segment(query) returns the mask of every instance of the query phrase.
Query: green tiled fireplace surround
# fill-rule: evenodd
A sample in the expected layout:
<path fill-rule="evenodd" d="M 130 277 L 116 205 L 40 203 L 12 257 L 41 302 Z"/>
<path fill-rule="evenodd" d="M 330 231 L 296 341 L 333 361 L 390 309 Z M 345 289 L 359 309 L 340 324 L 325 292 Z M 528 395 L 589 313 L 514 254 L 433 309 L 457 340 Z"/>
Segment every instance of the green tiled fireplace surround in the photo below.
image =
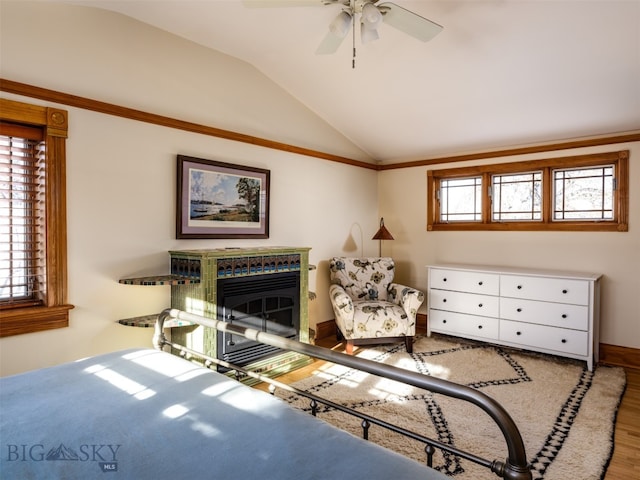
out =
<path fill-rule="evenodd" d="M 269 275 L 294 271 L 300 271 L 300 325 L 299 338 L 301 342 L 309 343 L 309 325 L 308 310 L 309 248 L 287 247 L 262 247 L 258 248 L 235 248 L 170 251 L 171 261 L 171 274 L 184 278 L 191 278 L 194 282 L 171 285 L 171 307 L 210 318 L 216 319 L 217 305 L 217 280 L 221 278 L 240 277 L 258 275 Z M 199 326 L 184 326 L 170 329 L 173 340 L 190 348 L 215 358 L 217 333 L 215 329 Z M 263 359 L 244 367 L 271 376 L 276 376 L 310 363 L 309 357 L 290 352 Z"/>

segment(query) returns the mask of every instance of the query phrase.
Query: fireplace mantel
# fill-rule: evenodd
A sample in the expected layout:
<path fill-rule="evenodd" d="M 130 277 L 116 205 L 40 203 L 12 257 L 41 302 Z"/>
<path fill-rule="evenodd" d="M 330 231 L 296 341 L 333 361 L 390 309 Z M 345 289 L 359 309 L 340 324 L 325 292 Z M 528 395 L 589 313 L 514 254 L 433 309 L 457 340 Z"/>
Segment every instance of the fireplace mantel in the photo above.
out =
<path fill-rule="evenodd" d="M 183 278 L 189 278 L 191 282 L 171 284 L 171 307 L 217 320 L 218 280 L 228 278 L 278 274 L 288 272 L 299 272 L 300 278 L 299 304 L 300 308 L 299 341 L 309 343 L 308 299 L 309 254 L 310 248 L 304 247 L 256 247 L 254 248 L 230 248 L 191 250 L 173 250 L 169 252 L 171 257 L 171 274 Z M 186 326 L 171 329 L 171 335 L 177 342 L 215 358 L 218 332 L 214 329 L 198 326 Z M 250 365 L 248 369 L 272 376 L 278 375 L 309 363 L 309 359 L 299 354 L 284 353 L 267 358 Z"/>

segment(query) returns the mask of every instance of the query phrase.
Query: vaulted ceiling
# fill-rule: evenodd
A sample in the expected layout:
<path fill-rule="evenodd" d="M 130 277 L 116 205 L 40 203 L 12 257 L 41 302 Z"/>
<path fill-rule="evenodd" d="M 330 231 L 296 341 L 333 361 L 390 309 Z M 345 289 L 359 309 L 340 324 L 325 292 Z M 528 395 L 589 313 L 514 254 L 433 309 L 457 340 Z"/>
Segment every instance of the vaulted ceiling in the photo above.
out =
<path fill-rule="evenodd" d="M 437 1 L 393 0 L 396 4 L 444 26 L 444 30 L 428 43 L 421 42 L 385 24 L 379 28 L 380 40 L 362 45 L 359 36 L 348 36 L 334 55 L 315 55 L 317 48 L 340 9 L 339 5 L 323 5 L 321 0 L 308 0 L 312 7 L 292 5 L 280 8 L 247 8 L 241 0 L 83 0 L 70 2 L 119 12 L 252 64 L 380 163 L 390 163 L 492 149 L 640 130 L 640 0 L 447 0 Z M 353 43 L 356 50 L 355 65 L 352 69 Z"/>

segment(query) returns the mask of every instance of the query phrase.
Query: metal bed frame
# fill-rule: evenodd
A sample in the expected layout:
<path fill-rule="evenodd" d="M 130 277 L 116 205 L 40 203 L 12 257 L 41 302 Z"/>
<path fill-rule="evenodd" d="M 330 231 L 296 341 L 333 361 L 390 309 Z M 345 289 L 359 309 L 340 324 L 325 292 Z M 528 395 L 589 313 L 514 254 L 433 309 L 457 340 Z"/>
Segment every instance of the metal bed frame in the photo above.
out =
<path fill-rule="evenodd" d="M 270 384 L 269 389 L 272 394 L 278 388 L 309 398 L 312 415 L 316 415 L 318 402 L 361 419 L 363 438 L 367 439 L 370 426 L 374 424 L 423 443 L 425 447 L 427 466 L 432 467 L 433 454 L 437 448 L 473 462 L 489 469 L 499 477 L 509 480 L 532 480 L 532 474 L 527 459 L 522 437 L 514 421 L 503 407 L 496 401 L 482 392 L 466 386 L 369 360 L 348 355 L 328 349 L 288 339 L 275 335 L 229 323 L 200 316 L 175 309 L 166 309 L 158 316 L 153 339 L 153 346 L 161 351 L 167 345 L 179 352 L 181 356 L 200 358 L 206 368 L 220 365 L 236 372 L 236 378 L 245 375 Z M 410 385 L 422 389 L 466 401 L 475 405 L 487 413 L 499 427 L 504 437 L 509 452 L 506 460 L 489 460 L 397 426 L 296 388 L 260 374 L 198 352 L 176 343 L 168 341 L 164 334 L 164 322 L 170 318 L 186 321 L 230 333 L 285 350 L 292 351 Z"/>

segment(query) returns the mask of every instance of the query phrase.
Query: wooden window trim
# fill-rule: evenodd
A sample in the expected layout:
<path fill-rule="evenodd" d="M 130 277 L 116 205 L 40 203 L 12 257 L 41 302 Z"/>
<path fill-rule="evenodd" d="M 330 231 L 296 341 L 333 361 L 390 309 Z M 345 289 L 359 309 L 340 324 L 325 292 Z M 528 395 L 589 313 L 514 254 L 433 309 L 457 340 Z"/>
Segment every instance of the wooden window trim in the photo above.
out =
<path fill-rule="evenodd" d="M 427 171 L 427 231 L 484 231 L 488 230 L 503 231 L 609 231 L 628 232 L 629 189 L 629 150 L 558 158 L 467 167 Z M 551 182 L 550 173 L 553 168 L 578 168 L 606 164 L 614 164 L 616 168 L 617 190 L 614 202 L 615 218 L 611 221 L 552 221 Z M 491 185 L 491 175 L 526 172 L 533 170 L 543 170 L 542 221 L 510 222 L 496 222 L 491 220 L 491 204 L 487 186 Z M 439 222 L 439 204 L 437 200 L 437 187 L 439 180 L 446 178 L 470 177 L 471 176 L 483 176 L 483 220 L 479 222 L 457 222 L 445 223 Z"/>
<path fill-rule="evenodd" d="M 42 306 L 36 306 L 7 308 L 0 310 L 0 337 L 67 327 L 69 323 L 69 312 L 74 306 L 67 303 L 67 249 L 66 190 L 66 142 L 68 127 L 68 116 L 65 110 L 28 104 L 0 98 L 0 120 L 43 128 L 45 137 L 47 170 L 46 177 L 46 233 L 46 303 Z"/>

